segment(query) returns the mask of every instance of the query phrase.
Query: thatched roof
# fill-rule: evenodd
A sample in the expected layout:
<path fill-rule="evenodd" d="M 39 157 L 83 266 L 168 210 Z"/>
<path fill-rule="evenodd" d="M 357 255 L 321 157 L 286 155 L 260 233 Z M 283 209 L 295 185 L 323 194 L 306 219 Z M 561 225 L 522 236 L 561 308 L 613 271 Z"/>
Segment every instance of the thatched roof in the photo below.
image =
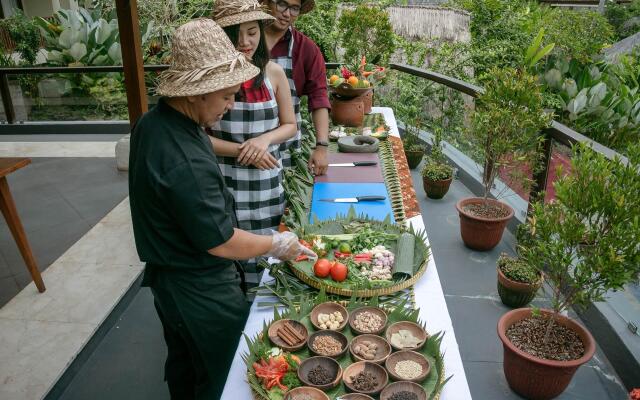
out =
<path fill-rule="evenodd" d="M 436 39 L 454 42 L 468 42 L 470 39 L 469 25 L 470 21 L 470 14 L 465 11 L 436 6 L 420 5 L 422 6 L 392 6 L 387 9 L 391 23 L 396 33 L 406 38 L 415 39 Z"/>

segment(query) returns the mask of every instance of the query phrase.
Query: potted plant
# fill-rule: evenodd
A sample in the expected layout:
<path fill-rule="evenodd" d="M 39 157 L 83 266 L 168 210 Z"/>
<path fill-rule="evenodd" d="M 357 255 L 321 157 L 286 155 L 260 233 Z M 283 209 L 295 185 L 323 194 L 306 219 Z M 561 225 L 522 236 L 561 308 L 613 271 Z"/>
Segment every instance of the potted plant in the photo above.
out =
<path fill-rule="evenodd" d="M 444 197 L 448 191 L 451 183 L 453 179 L 454 171 L 453 167 L 447 164 L 442 149 L 441 139 L 442 131 L 440 127 L 434 127 L 434 142 L 429 156 L 426 161 L 421 173 L 423 180 L 423 188 L 428 198 L 435 199 L 440 199 Z"/>
<path fill-rule="evenodd" d="M 511 257 L 505 253 L 501 253 L 497 263 L 497 289 L 502 302 L 507 306 L 513 308 L 517 308 L 525 306 L 531 302 L 535 296 L 543 281 L 543 277 L 540 271 L 532 267 L 525 261 L 517 257 Z"/>
<path fill-rule="evenodd" d="M 627 283 L 634 280 L 640 271 L 640 177 L 640 146 L 636 146 L 628 151 L 628 163 L 616 159 L 612 161 L 583 145 L 575 149 L 570 174 L 558 180 L 555 185 L 557 199 L 549 204 L 538 203 L 533 206 L 527 225 L 530 240 L 520 250 L 520 256 L 532 267 L 543 273 L 547 281 L 553 286 L 550 310 L 519 309 L 508 312 L 499 320 L 497 331 L 504 348 L 504 372 L 508 383 L 513 390 L 526 398 L 549 399 L 559 395 L 566 388 L 577 368 L 591 358 L 595 350 L 594 340 L 588 331 L 574 320 L 560 314 L 574 305 L 584 306 L 595 301 L 602 301 L 608 291 L 621 289 Z"/>
<path fill-rule="evenodd" d="M 419 131 L 419 122 L 413 122 L 415 124 L 407 125 L 402 139 L 405 154 L 409 168 L 414 170 L 419 165 L 423 158 L 425 153 L 424 146 L 420 142 L 417 135 Z"/>

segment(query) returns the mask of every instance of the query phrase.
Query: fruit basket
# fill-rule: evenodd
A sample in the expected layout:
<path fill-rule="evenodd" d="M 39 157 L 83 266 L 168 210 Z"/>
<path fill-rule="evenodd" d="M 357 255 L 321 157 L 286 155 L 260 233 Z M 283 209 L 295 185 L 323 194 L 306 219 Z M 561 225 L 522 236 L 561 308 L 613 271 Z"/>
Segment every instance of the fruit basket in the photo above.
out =
<path fill-rule="evenodd" d="M 335 358 L 315 356 L 309 351 L 309 344 L 298 351 L 286 352 L 273 345 L 268 336 L 269 327 L 281 320 L 297 321 L 302 324 L 314 335 L 329 331 L 318 330 L 311 324 L 310 315 L 315 307 L 326 303 L 326 293 L 322 290 L 315 299 L 311 298 L 300 299 L 300 308 L 289 309 L 281 313 L 274 307 L 274 319 L 269 323 L 265 322 L 262 332 L 253 338 L 245 337 L 248 345 L 248 353 L 243 356 L 247 369 L 247 380 L 252 390 L 255 399 L 266 400 L 280 400 L 288 398 L 288 392 L 298 387 L 312 386 L 321 390 L 332 400 L 347 393 L 347 384 L 352 388 L 350 372 L 363 363 L 370 363 L 356 358 L 348 351 Z M 429 336 L 425 343 L 414 352 L 423 358 L 421 364 L 429 366 L 417 384 L 425 392 L 426 398 L 437 399 L 446 382 L 443 357 L 441 350 L 442 333 L 437 333 Z M 415 323 L 426 332 L 425 325 L 418 320 L 419 310 L 414 310 L 406 307 L 406 302 L 378 309 L 387 315 L 386 327 L 402 321 Z M 326 369 L 331 369 L 333 373 L 327 377 L 326 384 L 314 385 L 308 381 L 310 370 L 315 368 L 322 363 Z M 365 302 L 354 299 L 343 303 L 349 313 L 355 312 L 364 307 L 378 308 L 377 298 L 374 297 Z M 381 379 L 376 390 L 378 392 L 394 384 L 393 374 L 387 374 L 388 380 Z M 350 349 L 352 340 L 359 337 L 347 326 L 340 335 L 344 336 Z M 386 372 L 385 362 L 369 366 Z M 384 342 L 383 334 L 373 336 Z M 399 354 L 398 360 L 406 359 Z M 361 393 L 367 392 L 363 388 Z"/>
<path fill-rule="evenodd" d="M 287 264 L 295 276 L 308 285 L 317 289 L 322 289 L 329 293 L 345 296 L 370 297 L 391 294 L 412 286 L 425 272 L 430 254 L 430 249 L 425 243 L 423 232 L 417 233 L 410 229 L 384 221 L 376 221 L 350 215 L 345 217 L 303 226 L 296 231 L 303 245 L 313 249 L 320 258 L 316 261 L 302 257 Z"/>

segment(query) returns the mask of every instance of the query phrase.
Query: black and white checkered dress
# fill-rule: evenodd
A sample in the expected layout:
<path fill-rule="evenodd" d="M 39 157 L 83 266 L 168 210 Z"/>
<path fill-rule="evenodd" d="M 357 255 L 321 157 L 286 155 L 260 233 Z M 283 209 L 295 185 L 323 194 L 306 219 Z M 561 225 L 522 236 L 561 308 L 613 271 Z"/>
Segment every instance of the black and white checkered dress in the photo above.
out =
<path fill-rule="evenodd" d="M 235 157 L 218 157 L 221 171 L 225 178 L 226 184 L 233 195 L 236 203 L 236 212 L 239 228 L 258 234 L 269 234 L 272 230 L 277 230 L 284 211 L 285 198 L 282 183 L 282 167 L 270 170 L 261 170 L 251 165 L 247 166 L 240 165 Z M 270 100 L 263 102 L 254 103 L 240 102 L 236 101 L 233 109 L 227 112 L 223 117 L 212 129 L 213 135 L 223 140 L 242 143 L 249 139 L 257 137 L 280 126 L 278 106 L 273 88 L 269 80 L 265 75 L 264 82 L 270 94 Z M 260 273 L 256 267 L 257 259 L 252 259 L 245 264 L 246 282 L 249 287 L 258 285 L 260 279 Z M 273 144 L 268 149 L 269 153 L 279 160 L 281 159 L 280 144 Z"/>
<path fill-rule="evenodd" d="M 300 146 L 302 121 L 300 110 L 300 99 L 297 93 L 295 83 L 293 77 L 293 62 L 292 58 L 294 42 L 293 35 L 290 35 L 290 41 L 287 56 L 275 57 L 270 60 L 280 65 L 284 70 L 288 80 L 291 92 L 292 101 L 297 123 L 297 131 L 296 135 L 280 145 L 280 150 L 281 150 L 283 166 L 286 168 L 291 166 L 291 163 L 289 149 L 296 149 Z"/>

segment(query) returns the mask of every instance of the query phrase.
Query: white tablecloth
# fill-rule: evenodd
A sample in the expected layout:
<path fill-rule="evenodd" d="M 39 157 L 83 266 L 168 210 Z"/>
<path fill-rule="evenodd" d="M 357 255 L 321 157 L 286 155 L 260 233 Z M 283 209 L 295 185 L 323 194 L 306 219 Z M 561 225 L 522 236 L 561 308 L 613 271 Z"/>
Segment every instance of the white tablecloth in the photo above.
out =
<path fill-rule="evenodd" d="M 416 305 L 420 308 L 420 319 L 426 323 L 427 329 L 430 333 L 444 331 L 445 333 L 441 346 L 441 350 L 444 354 L 445 376 L 453 375 L 452 379 L 445 385 L 441 396 L 441 400 L 463 400 L 471 398 L 458 346 L 433 257 L 431 256 L 425 273 L 415 286 Z M 232 364 L 222 397 L 223 400 L 248 400 L 252 398 L 249 385 L 246 381 L 246 367 L 241 356 L 247 352 L 247 344 L 241 339 Z M 273 309 L 269 307 L 257 308 L 257 300 L 252 306 L 244 331 L 250 337 L 255 336 L 263 327 L 263 322 L 273 319 Z M 391 134 L 395 136 L 399 135 L 395 118 L 391 108 L 374 107 L 372 112 L 383 113 L 387 124 L 391 127 Z M 415 230 L 424 230 L 424 223 L 421 216 L 416 216 L 408 220 Z M 263 282 L 272 279 L 266 272 L 263 277 Z"/>

